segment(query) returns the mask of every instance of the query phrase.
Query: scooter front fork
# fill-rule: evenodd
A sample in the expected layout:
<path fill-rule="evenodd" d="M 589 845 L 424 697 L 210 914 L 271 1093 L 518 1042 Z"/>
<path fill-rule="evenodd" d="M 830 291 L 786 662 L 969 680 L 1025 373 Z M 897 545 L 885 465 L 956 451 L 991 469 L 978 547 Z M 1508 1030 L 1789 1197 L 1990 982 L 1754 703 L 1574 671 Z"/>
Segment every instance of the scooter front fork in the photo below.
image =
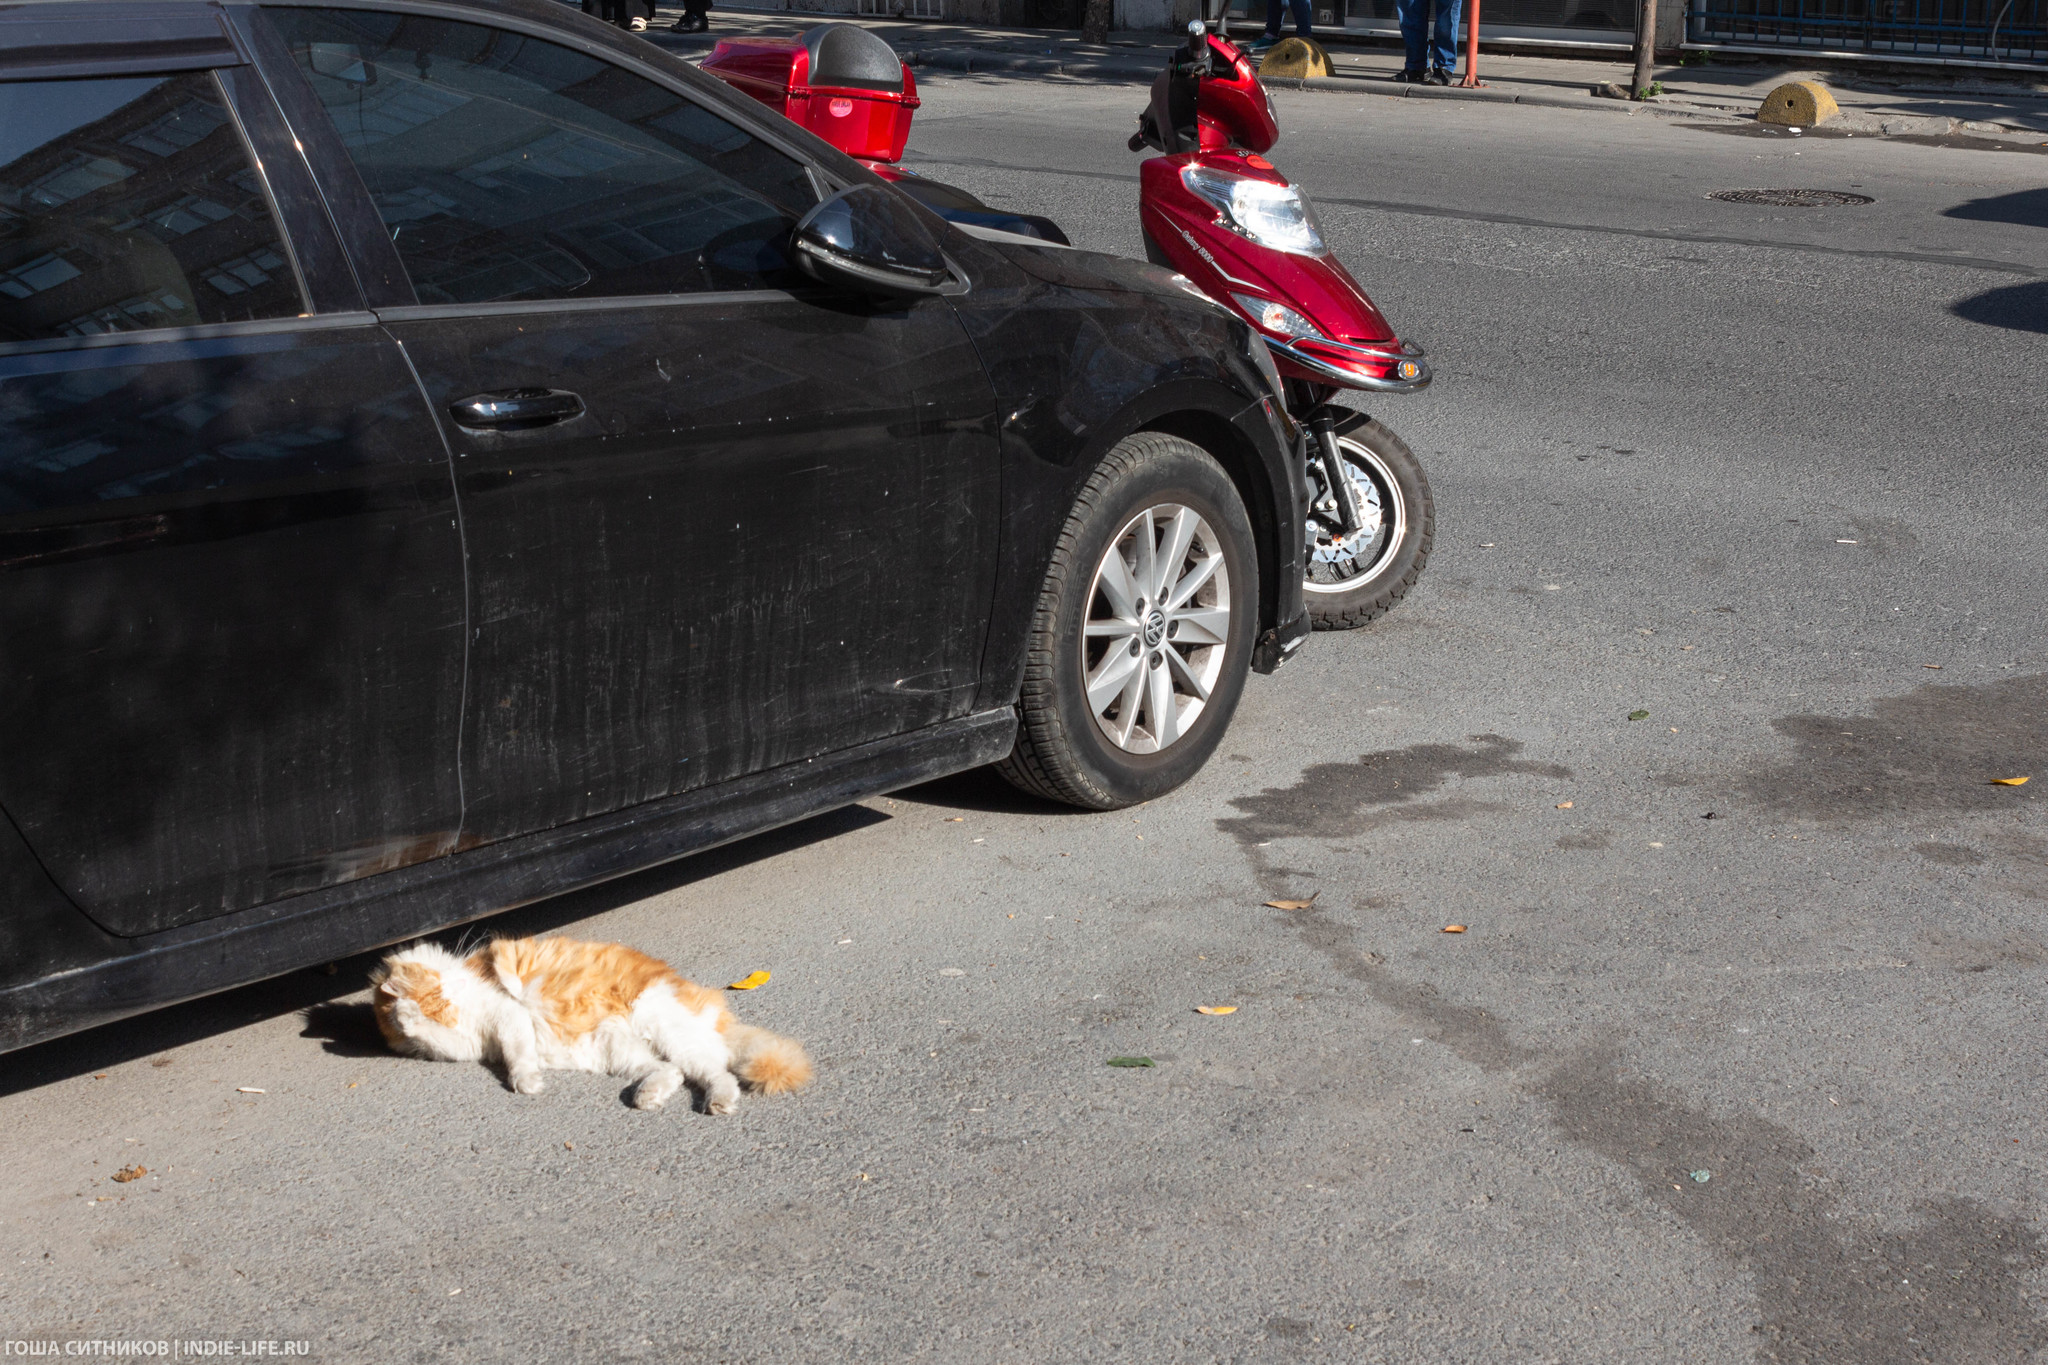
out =
<path fill-rule="evenodd" d="M 1311 413 L 1304 424 L 1313 445 L 1310 457 L 1320 461 L 1327 487 L 1336 504 L 1343 535 L 1347 538 L 1362 531 L 1366 525 L 1355 486 L 1345 470 L 1335 433 L 1336 415 L 1328 405 L 1321 405 Z"/>

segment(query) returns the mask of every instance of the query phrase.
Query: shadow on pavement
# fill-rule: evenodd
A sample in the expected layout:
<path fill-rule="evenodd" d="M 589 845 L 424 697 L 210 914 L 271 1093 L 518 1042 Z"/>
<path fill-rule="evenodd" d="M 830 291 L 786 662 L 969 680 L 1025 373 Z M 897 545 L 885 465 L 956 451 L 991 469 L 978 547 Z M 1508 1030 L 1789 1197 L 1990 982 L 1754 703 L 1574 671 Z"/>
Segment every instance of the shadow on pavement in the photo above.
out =
<path fill-rule="evenodd" d="M 334 1002 L 361 989 L 381 950 L 375 950 L 111 1023 L 8 1054 L 0 1064 L 0 1098 L 105 1069 L 270 1018 L 299 1012 L 307 1023 L 301 1036 L 328 1040 L 328 1051 L 349 1056 L 384 1050 L 368 1011 Z M 426 937 L 453 944 L 463 938 L 544 934 L 698 881 L 887 820 L 888 815 L 855 805 L 655 868 L 457 926 Z"/>
<path fill-rule="evenodd" d="M 1992 327 L 2048 334 L 2048 281 L 1996 288 L 1963 300 L 1952 307 L 1951 312 L 1960 318 Z"/>
<path fill-rule="evenodd" d="M 1066 815 L 1087 815 L 1093 813 L 1036 797 L 1008 784 L 992 767 L 983 767 L 932 781 L 893 793 L 895 799 L 913 804 L 992 813 Z"/>
<path fill-rule="evenodd" d="M 2010 223 L 2025 226 L 2048 228 L 2048 188 L 2037 188 L 1968 201 L 1943 211 L 1943 216 L 1964 220 Z"/>

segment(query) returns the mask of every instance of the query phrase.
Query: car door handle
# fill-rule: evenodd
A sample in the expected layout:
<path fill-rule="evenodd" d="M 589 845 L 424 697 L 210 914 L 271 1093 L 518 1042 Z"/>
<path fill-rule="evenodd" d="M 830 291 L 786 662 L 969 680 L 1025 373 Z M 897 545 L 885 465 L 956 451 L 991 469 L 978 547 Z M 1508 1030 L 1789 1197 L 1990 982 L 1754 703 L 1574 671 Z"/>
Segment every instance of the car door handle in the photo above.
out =
<path fill-rule="evenodd" d="M 526 387 L 475 395 L 449 404 L 449 413 L 457 424 L 467 429 L 500 430 L 521 430 L 558 423 L 581 415 L 586 408 L 579 396 L 572 392 L 534 387 Z"/>

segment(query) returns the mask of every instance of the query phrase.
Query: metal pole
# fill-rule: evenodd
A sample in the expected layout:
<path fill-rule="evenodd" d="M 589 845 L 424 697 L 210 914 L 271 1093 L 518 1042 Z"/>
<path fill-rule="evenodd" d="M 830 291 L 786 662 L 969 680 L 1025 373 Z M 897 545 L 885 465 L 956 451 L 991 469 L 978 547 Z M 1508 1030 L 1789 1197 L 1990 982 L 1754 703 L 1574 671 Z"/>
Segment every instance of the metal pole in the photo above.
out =
<path fill-rule="evenodd" d="M 1477 76 L 1478 38 L 1481 8 L 1481 0 L 1465 0 L 1469 6 L 1466 22 L 1465 74 L 1459 84 L 1463 88 L 1482 88 L 1485 84 Z"/>

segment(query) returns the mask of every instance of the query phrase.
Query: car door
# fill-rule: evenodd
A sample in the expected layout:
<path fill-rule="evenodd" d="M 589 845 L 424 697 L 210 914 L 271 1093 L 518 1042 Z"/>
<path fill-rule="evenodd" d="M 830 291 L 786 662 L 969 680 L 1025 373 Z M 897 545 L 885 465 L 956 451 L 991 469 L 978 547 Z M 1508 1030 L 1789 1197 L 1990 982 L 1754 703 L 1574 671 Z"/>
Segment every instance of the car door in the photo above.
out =
<path fill-rule="evenodd" d="M 305 166 L 216 8 L 161 4 L 14 6 L 0 16 L 0 804 L 72 900 L 111 932 L 140 936 L 428 858 L 454 846 L 461 816 L 457 764 L 463 656 L 463 581 L 452 477 L 435 425 L 398 348 L 364 309 Z"/>
<path fill-rule="evenodd" d="M 465 772 L 465 839 L 489 842 L 920 728 L 965 713 L 973 696 L 994 570 L 994 397 L 968 337 L 943 299 L 885 308 L 809 285 L 783 255 L 790 227 L 818 193 L 805 162 L 688 90 L 688 80 L 496 14 L 474 22 L 396 11 L 275 7 L 265 10 L 328 119 L 298 132 L 315 148 L 339 143 L 402 271 L 370 250 L 359 271 L 403 276 L 412 296 L 377 311 L 411 358 L 453 447 L 475 596 Z"/>

